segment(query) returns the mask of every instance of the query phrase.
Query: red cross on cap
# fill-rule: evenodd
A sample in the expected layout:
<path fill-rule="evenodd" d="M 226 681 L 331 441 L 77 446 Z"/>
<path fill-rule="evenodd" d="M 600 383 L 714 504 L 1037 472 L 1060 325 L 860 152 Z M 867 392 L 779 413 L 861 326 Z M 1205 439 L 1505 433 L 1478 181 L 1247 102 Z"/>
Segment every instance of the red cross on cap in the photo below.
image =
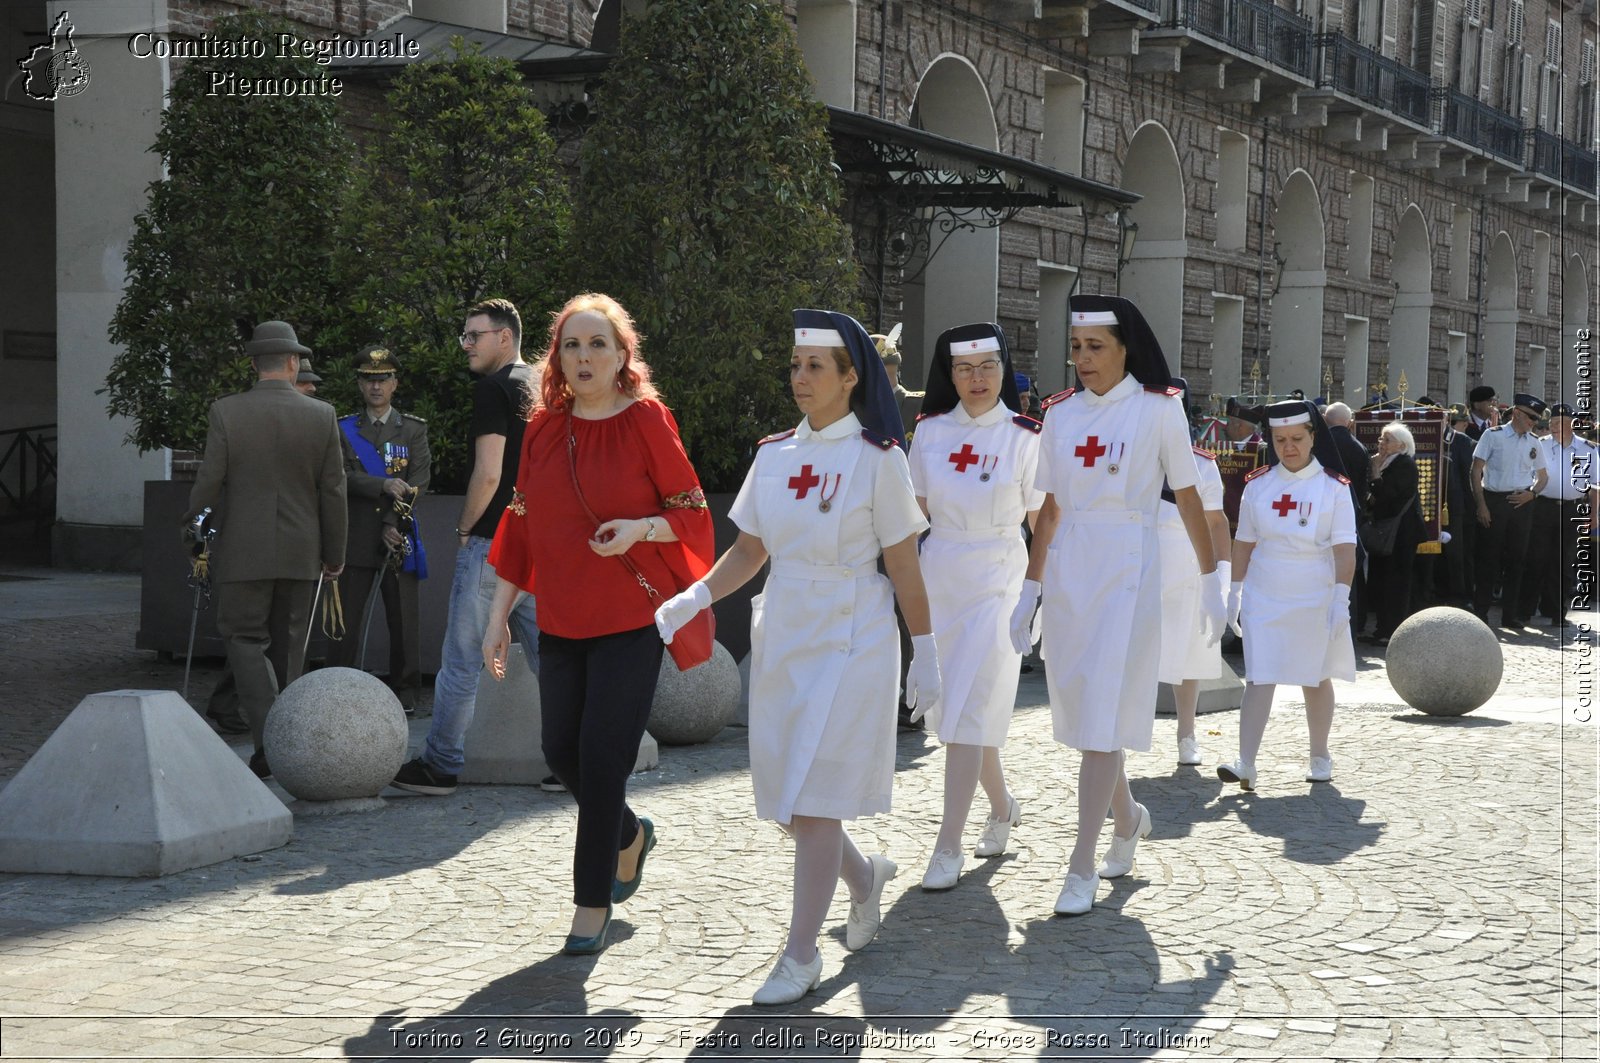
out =
<path fill-rule="evenodd" d="M 974 349 L 978 346 L 978 342 L 975 340 L 970 342 L 969 346 Z"/>

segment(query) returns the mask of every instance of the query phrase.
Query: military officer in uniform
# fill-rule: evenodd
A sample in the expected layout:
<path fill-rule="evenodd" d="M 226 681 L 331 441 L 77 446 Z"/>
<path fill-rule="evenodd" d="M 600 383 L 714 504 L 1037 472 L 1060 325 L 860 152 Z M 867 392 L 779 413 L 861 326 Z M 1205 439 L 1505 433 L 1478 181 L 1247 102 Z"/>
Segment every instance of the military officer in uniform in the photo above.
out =
<path fill-rule="evenodd" d="M 207 506 L 216 510 L 221 521 L 212 570 L 218 589 L 217 622 L 237 684 L 239 701 L 255 742 L 250 768 L 263 778 L 271 774 L 262 738 L 264 723 L 281 685 L 300 677 L 317 581 L 336 578 L 344 566 L 347 523 L 344 468 L 338 429 L 332 407 L 295 391 L 301 357 L 310 355 L 287 322 L 271 321 L 258 325 L 245 347 L 259 378 L 250 391 L 221 398 L 210 406 L 204 457 L 182 523 L 186 528 Z"/>
<path fill-rule="evenodd" d="M 1547 407 L 1533 395 L 1516 394 L 1509 422 L 1484 430 L 1474 450 L 1471 483 L 1478 526 L 1474 611 L 1486 624 L 1496 582 L 1502 586 L 1502 628 L 1521 628 L 1527 619 L 1518 615 L 1523 561 L 1528 548 L 1534 501 L 1548 480 L 1544 451 L 1532 428 Z"/>
<path fill-rule="evenodd" d="M 332 656 L 335 665 L 360 668 L 369 600 L 375 589 L 381 594 L 389 639 L 388 682 L 409 715 L 414 712 L 420 679 L 418 580 L 427 576 L 426 557 L 411 511 L 430 480 L 431 463 L 425 421 L 393 408 L 401 367 L 398 358 L 384 346 L 365 348 L 356 358 L 356 377 L 364 405 L 362 411 L 339 419 L 345 447 L 349 511 L 348 565 L 340 581 L 341 597 L 346 606 L 347 632 Z"/>

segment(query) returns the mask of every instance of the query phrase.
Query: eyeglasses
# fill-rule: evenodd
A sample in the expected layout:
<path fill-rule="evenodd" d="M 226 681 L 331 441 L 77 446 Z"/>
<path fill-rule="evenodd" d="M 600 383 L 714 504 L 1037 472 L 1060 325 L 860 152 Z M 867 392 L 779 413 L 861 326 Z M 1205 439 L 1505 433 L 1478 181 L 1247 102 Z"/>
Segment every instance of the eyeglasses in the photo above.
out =
<path fill-rule="evenodd" d="M 475 345 L 480 337 L 501 331 L 504 327 L 485 330 L 468 330 L 460 334 L 458 338 L 462 348 L 469 349 Z"/>
<path fill-rule="evenodd" d="M 966 379 L 977 373 L 988 375 L 998 372 L 1002 364 L 999 360 L 991 359 L 976 363 L 957 363 L 952 366 L 952 375 L 958 378 Z"/>

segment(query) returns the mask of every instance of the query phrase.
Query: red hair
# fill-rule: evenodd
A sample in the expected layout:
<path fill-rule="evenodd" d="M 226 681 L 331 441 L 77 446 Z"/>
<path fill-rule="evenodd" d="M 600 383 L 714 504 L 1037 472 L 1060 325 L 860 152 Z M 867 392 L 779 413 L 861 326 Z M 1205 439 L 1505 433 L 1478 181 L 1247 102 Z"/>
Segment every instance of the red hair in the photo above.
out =
<path fill-rule="evenodd" d="M 542 363 L 541 406 L 547 411 L 565 410 L 571 403 L 572 393 L 561 369 L 559 350 L 560 336 L 567 320 L 577 313 L 591 312 L 604 316 L 612 329 L 623 359 L 617 375 L 619 391 L 633 399 L 656 399 L 660 395 L 651 382 L 650 369 L 640 355 L 641 338 L 632 317 L 615 299 L 606 294 L 589 292 L 574 297 L 552 316 L 548 347 Z"/>

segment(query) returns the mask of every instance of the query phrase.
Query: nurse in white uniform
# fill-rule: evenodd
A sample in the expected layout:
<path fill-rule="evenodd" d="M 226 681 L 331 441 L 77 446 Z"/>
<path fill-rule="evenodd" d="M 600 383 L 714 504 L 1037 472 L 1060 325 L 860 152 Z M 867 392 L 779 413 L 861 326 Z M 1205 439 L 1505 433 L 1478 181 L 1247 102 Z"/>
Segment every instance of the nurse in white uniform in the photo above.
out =
<path fill-rule="evenodd" d="M 1208 640 L 1220 637 L 1224 603 L 1200 496 L 1187 423 L 1158 342 L 1136 306 L 1121 297 L 1081 296 L 1072 299 L 1071 351 L 1082 387 L 1052 398 L 1044 420 L 1037 483 L 1046 494 L 1031 549 L 1027 579 L 1011 620 L 1013 645 L 1026 649 L 1033 614 L 1042 594 L 1044 654 L 1056 741 L 1080 750 L 1078 833 L 1055 912 L 1074 916 L 1089 911 L 1101 878 L 1128 873 L 1138 841 L 1152 830 L 1148 809 L 1133 800 L 1124 769 L 1123 749 L 1149 750 L 1153 729 L 1160 633 L 1161 575 L 1155 523 L 1163 478 L 1172 490 L 1202 575 L 1202 606 L 1209 621 Z M 1108 809 L 1114 816 L 1114 839 L 1097 871 L 1095 852 Z"/>
<path fill-rule="evenodd" d="M 928 891 L 955 887 L 964 862 L 962 836 L 978 783 L 982 783 L 990 805 L 989 817 L 974 851 L 979 858 L 1002 854 L 1021 810 L 1006 784 L 1000 758 L 1015 702 L 1022 658 L 1009 639 L 1009 616 L 1021 588 L 1028 558 L 1021 534 L 1023 520 L 1033 525 L 1044 496 L 1034 487 L 1041 423 L 1023 415 L 1002 329 L 991 322 L 953 327 L 938 338 L 910 456 L 911 476 L 918 501 L 932 524 L 921 554 L 935 635 L 941 650 L 942 699 L 926 716 L 945 748 L 945 789 L 942 825 L 921 887 Z"/>
<path fill-rule="evenodd" d="M 1200 680 L 1220 678 L 1223 667 L 1220 642 L 1207 640 L 1200 600 L 1201 576 L 1192 547 L 1170 489 L 1164 488 L 1156 522 L 1162 565 L 1161 646 L 1157 679 L 1172 686 L 1177 720 L 1178 764 L 1191 766 L 1204 763 L 1195 732 Z M 1214 454 L 1203 448 L 1194 446 L 1197 484 L 1218 569 L 1218 585 L 1225 587 L 1230 583 L 1231 549 L 1229 527 L 1224 508 L 1224 489 Z M 1174 376 L 1172 386 L 1182 389 L 1187 412 L 1187 380 Z"/>
<path fill-rule="evenodd" d="M 864 856 L 845 833 L 842 820 L 889 811 L 897 732 L 899 637 L 893 610 L 896 599 L 912 636 L 914 655 L 906 680 L 905 703 L 932 711 L 939 699 L 941 677 L 915 542 L 927 525 L 913 492 L 892 391 L 876 350 L 861 325 L 845 314 L 796 309 L 791 391 L 805 418 L 797 428 L 763 440 L 730 514 L 741 534 L 705 577 L 658 609 L 655 621 L 667 643 L 687 619 L 753 578 L 770 557 L 772 566 L 762 593 L 752 601 L 749 745 L 757 815 L 782 825 L 795 841 L 793 911 L 786 948 L 753 1002 L 764 1005 L 792 1004 L 818 986 L 823 968 L 817 938 L 840 877 L 851 894 L 845 946 L 854 951 L 871 942 L 881 919 L 881 894 L 897 868 L 885 855 Z M 880 555 L 888 578 L 877 572 Z"/>
<path fill-rule="evenodd" d="M 1253 791 L 1257 776 L 1255 762 L 1279 682 L 1302 686 L 1310 740 L 1308 781 L 1330 781 L 1333 772 L 1328 743 L 1335 705 L 1332 679 L 1355 680 L 1356 666 L 1349 622 L 1350 585 L 1356 565 L 1354 508 L 1347 478 L 1335 471 L 1338 454 L 1314 403 L 1293 400 L 1267 407 L 1268 425 L 1279 464 L 1252 472 L 1243 492 L 1233 554 L 1233 576 L 1228 601 L 1229 620 L 1238 631 L 1241 620 L 1246 662 L 1246 686 L 1240 713 L 1239 758 L 1216 769 L 1220 779 Z"/>

